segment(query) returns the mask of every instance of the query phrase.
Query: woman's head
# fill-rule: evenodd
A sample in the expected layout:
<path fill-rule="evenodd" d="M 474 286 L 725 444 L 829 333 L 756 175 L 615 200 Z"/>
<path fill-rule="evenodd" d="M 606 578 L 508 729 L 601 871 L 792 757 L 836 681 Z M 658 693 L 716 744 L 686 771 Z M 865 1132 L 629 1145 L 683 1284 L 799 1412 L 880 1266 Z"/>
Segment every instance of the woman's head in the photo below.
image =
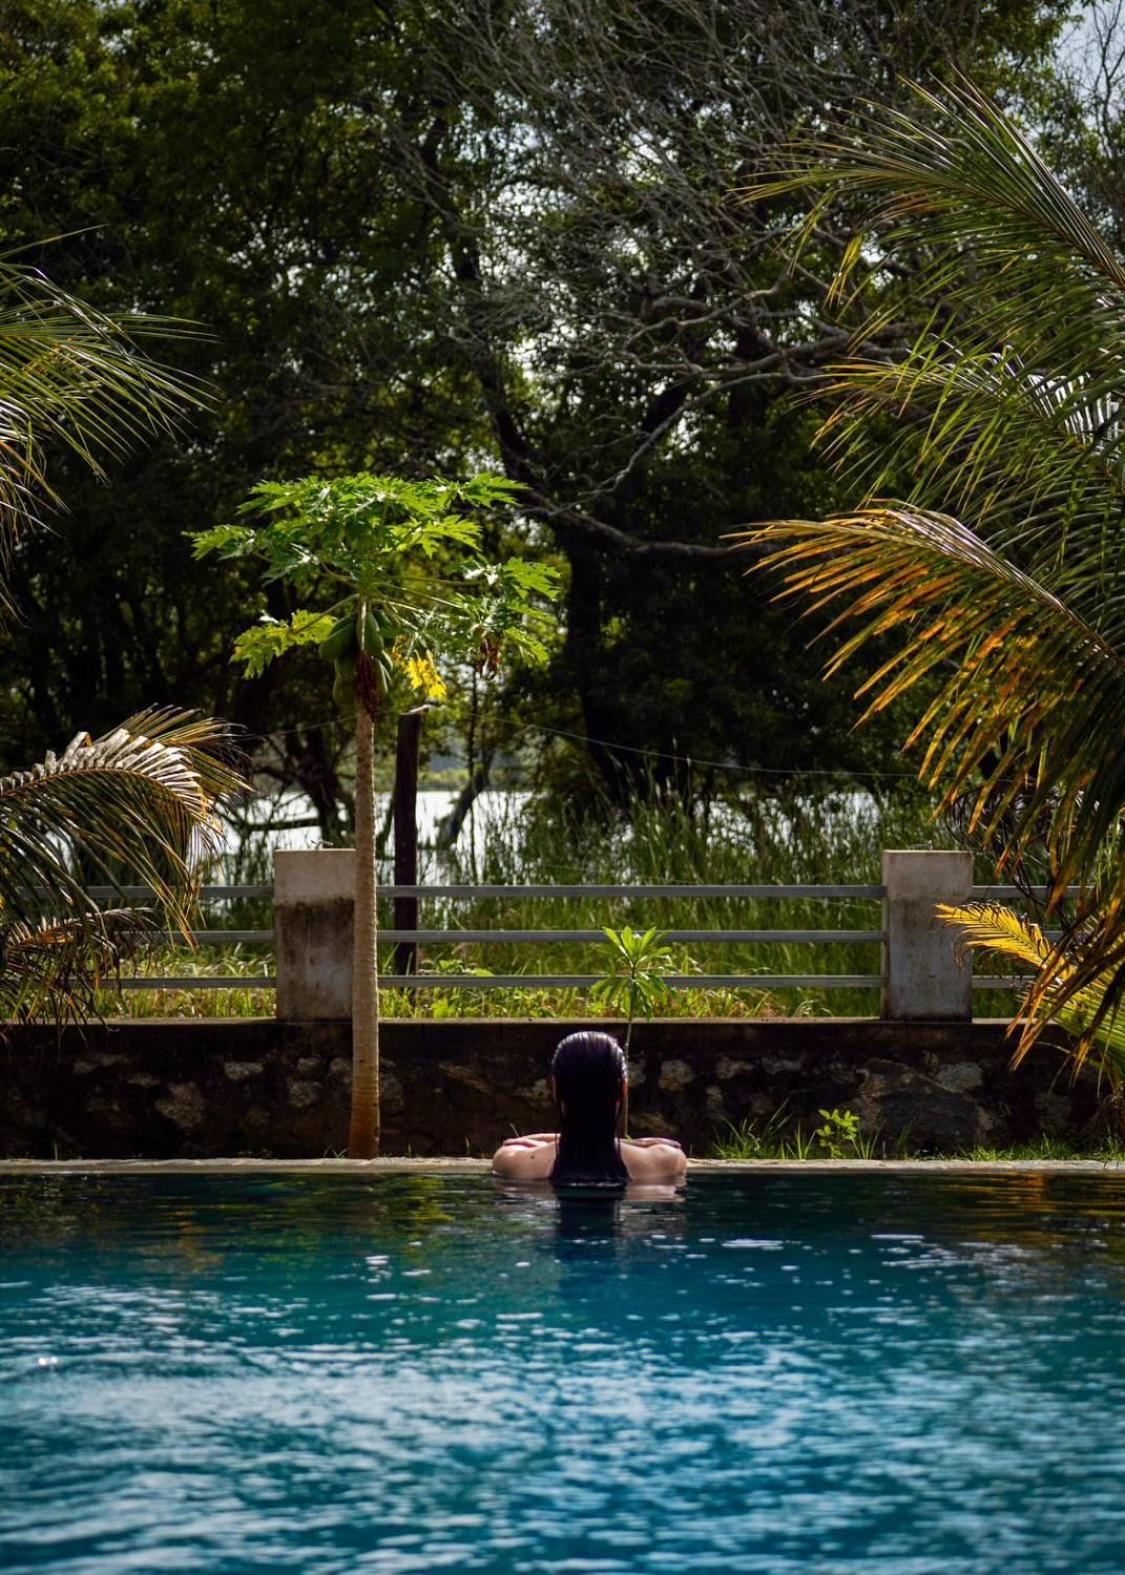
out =
<path fill-rule="evenodd" d="M 626 1085 L 627 1069 L 624 1054 L 618 1042 L 608 1034 L 585 1030 L 565 1037 L 557 1046 L 550 1069 L 554 1092 L 560 1111 L 560 1131 L 558 1153 L 551 1179 L 555 1182 L 618 1183 L 628 1178 L 617 1140 L 617 1117 Z"/>
<path fill-rule="evenodd" d="M 607 1108 L 614 1114 L 623 1094 L 627 1076 L 627 1070 L 623 1049 L 612 1036 L 603 1032 L 581 1031 L 569 1035 L 558 1044 L 551 1062 L 550 1073 L 557 1101 L 563 1109 L 573 1108 L 576 1114 L 592 1107 Z"/>

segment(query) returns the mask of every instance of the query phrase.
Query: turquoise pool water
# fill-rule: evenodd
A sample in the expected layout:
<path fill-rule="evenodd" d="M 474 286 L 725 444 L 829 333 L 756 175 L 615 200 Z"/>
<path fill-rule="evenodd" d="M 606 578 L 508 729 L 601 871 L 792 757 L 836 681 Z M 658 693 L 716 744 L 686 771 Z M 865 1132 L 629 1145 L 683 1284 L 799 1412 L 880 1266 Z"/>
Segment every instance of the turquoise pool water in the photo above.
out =
<path fill-rule="evenodd" d="M 777 1174 L 698 1175 L 676 1201 L 559 1201 L 475 1176 L 7 1178 L 0 1183 L 0 1570 L 135 1572 L 628 1571 L 1082 1572 L 1125 1569 L 1125 1184 L 1114 1176 Z"/>

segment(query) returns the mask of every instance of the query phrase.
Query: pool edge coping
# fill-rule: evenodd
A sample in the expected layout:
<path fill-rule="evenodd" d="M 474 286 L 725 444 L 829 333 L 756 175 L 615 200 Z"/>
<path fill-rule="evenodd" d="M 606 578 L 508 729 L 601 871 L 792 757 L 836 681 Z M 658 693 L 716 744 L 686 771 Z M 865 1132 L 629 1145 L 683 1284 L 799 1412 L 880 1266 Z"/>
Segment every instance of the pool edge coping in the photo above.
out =
<path fill-rule="evenodd" d="M 444 1174 L 491 1174 L 489 1160 L 435 1156 L 388 1156 L 368 1161 L 342 1158 L 278 1159 L 243 1157 L 188 1159 L 0 1159 L 0 1180 L 7 1176 L 98 1175 L 148 1174 L 152 1175 L 379 1174 L 440 1172 Z M 739 1173 L 835 1174 L 860 1173 L 925 1174 L 1010 1172 L 1023 1173 L 1125 1173 L 1125 1161 L 1092 1159 L 998 1160 L 936 1159 L 896 1160 L 734 1160 L 692 1159 L 688 1174 Z"/>

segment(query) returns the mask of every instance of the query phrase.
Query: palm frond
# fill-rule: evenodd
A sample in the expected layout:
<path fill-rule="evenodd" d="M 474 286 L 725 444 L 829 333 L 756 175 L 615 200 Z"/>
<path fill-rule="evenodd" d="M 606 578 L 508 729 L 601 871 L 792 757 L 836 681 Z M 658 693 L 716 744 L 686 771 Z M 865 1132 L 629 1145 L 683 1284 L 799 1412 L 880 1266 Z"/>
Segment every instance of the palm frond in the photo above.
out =
<path fill-rule="evenodd" d="M 1119 863 L 1116 880 L 1068 927 L 1049 957 L 1045 959 L 1027 997 L 1017 1056 L 1021 1060 L 1053 1017 L 1064 1021 L 1063 1013 L 1076 1001 L 1085 1003 L 1081 1015 L 1070 1025 L 1079 1036 L 1074 1055 L 1079 1066 L 1095 1044 L 1105 1041 L 1108 1034 L 1119 1035 L 1125 1022 L 1125 896 Z"/>
<path fill-rule="evenodd" d="M 925 322 L 957 325 L 947 331 L 965 350 L 995 351 L 1014 344 L 1026 365 L 1047 367 L 1065 384 L 1091 378 L 1109 398 L 1120 388 L 1125 346 L 1121 306 L 1125 285 L 1125 265 L 1045 163 L 1021 129 L 965 78 L 935 93 L 915 84 L 915 113 L 871 103 L 844 132 L 806 140 L 780 152 L 777 170 L 745 193 L 750 201 L 803 190 L 820 191 L 793 242 L 796 254 L 815 239 L 829 206 L 843 199 L 873 204 L 850 212 L 855 231 L 834 280 L 834 299 L 858 302 L 893 253 L 909 259 L 911 266 L 896 271 L 896 288 L 883 289 L 858 333 L 867 336 L 919 309 Z"/>
<path fill-rule="evenodd" d="M 855 228 L 832 285 L 834 300 L 860 308 L 857 358 L 834 370 L 825 386 L 834 406 L 821 433 L 831 458 L 867 495 L 855 513 L 822 522 L 784 521 L 742 535 L 744 540 L 785 544 L 769 561 L 785 570 L 788 591 L 832 612 L 831 629 L 858 622 L 830 660 L 830 672 L 878 638 L 897 647 L 860 688 L 871 713 L 926 686 L 926 697 L 908 743 L 924 743 L 921 779 L 940 791 L 944 805 L 971 799 L 968 827 L 1000 847 L 1000 867 L 1016 869 L 1032 845 L 1042 842 L 1054 908 L 1072 882 L 1084 890 L 1059 945 L 1037 956 L 1018 1053 L 1024 1054 L 1048 1019 L 1069 1012 L 1079 1034 L 1079 1056 L 1115 1025 L 1125 994 L 1125 868 L 1120 843 L 1125 806 L 1125 560 L 1120 547 L 1125 504 L 1125 265 L 1056 178 L 1017 124 L 964 79 L 938 93 L 917 88 L 914 114 L 874 104 L 846 131 L 790 149 L 788 165 L 754 188 L 757 199 L 806 188 L 815 195 L 795 245 L 820 244 L 822 218 L 840 200 Z M 909 345 L 897 356 L 876 351 L 889 325 L 913 319 Z M 879 500 L 906 476 L 906 495 L 894 505 Z"/>
<path fill-rule="evenodd" d="M 1060 889 L 1085 873 L 1125 803 L 1125 655 L 1044 586 L 1012 565 L 961 523 L 945 515 L 885 506 L 819 522 L 777 522 L 741 535 L 758 543 L 789 542 L 758 566 L 783 570 L 786 597 L 803 596 L 808 615 L 845 603 L 828 624 L 827 633 L 854 619 L 862 626 L 841 643 L 826 666 L 831 674 L 873 640 L 898 636 L 899 649 L 859 686 L 870 717 L 926 681 L 938 683 L 906 743 L 926 742 L 919 778 L 949 805 L 973 782 L 980 783 L 969 829 L 993 836 L 1012 795 L 996 792 L 1008 783 L 1027 784 L 1025 803 L 1000 863 L 1015 861 L 1046 813 L 1051 817 L 1048 838 Z"/>
<path fill-rule="evenodd" d="M 142 435 L 176 430 L 186 410 L 207 400 L 201 382 L 149 357 L 141 347 L 146 340 L 183 336 L 191 325 L 144 314 L 109 315 L 88 306 L 9 254 L 0 256 L 0 545 L 9 544 L 35 515 L 39 501 L 58 502 L 49 482 L 46 452 L 51 447 L 65 447 L 100 476 L 104 460 L 126 453 Z"/>
<path fill-rule="evenodd" d="M 36 926 L 45 918 L 91 917 L 91 908 L 84 885 L 97 874 L 109 885 L 128 881 L 152 886 L 171 926 L 186 929 L 200 861 L 218 838 L 217 801 L 240 793 L 244 785 L 231 761 L 231 734 L 225 725 L 185 712 L 156 707 L 136 715 L 98 741 L 80 733 L 61 755 L 49 755 L 43 763 L 0 779 L 0 923 Z"/>
<path fill-rule="evenodd" d="M 844 476 L 871 497 L 885 494 L 894 481 L 906 476 L 913 482 L 902 501 L 913 507 L 956 514 L 1026 572 L 1047 582 L 1095 627 L 1115 638 L 1125 632 L 1125 604 L 1107 593 L 1125 498 L 1125 428 L 1114 404 L 1079 405 L 1065 397 L 1044 377 L 1029 374 L 1009 357 L 964 355 L 955 345 L 937 345 L 896 365 L 857 361 L 833 369 L 822 392 L 832 408 L 820 431 L 822 446 Z"/>
<path fill-rule="evenodd" d="M 96 991 L 118 972 L 122 962 L 135 956 L 159 934 L 146 914 L 133 909 L 92 912 L 76 918 L 45 920 L 33 925 L 15 921 L 0 933 L 0 1021 L 49 1019 L 60 1025 L 68 1021 L 83 1022 L 95 1014 Z"/>
<path fill-rule="evenodd" d="M 913 323 L 912 342 L 900 353 L 862 356 L 832 371 L 821 390 L 834 404 L 824 432 L 833 459 L 872 496 L 897 490 L 906 502 L 961 515 L 1030 573 L 1045 574 L 1054 544 L 1056 569 L 1086 596 L 1085 616 L 1100 626 L 1092 605 L 1105 588 L 1107 545 L 1116 535 L 1125 497 L 1125 425 L 1119 417 L 1125 376 L 1125 266 L 1013 122 L 964 79 L 939 95 L 918 87 L 915 114 L 872 105 L 846 134 L 813 139 L 793 150 L 790 166 L 754 188 L 756 197 L 804 188 L 818 193 L 796 244 L 809 244 L 829 204 L 843 203 L 855 228 L 835 280 L 836 298 L 866 299 L 867 287 L 852 285 L 859 272 L 875 283 L 875 304 L 855 332 L 870 347 L 889 321 Z M 895 416 L 899 429 L 889 438 L 879 416 Z M 912 478 L 903 496 L 900 477 Z"/>
<path fill-rule="evenodd" d="M 1057 1021 L 1076 1037 L 1070 1060 L 1076 1076 L 1094 1053 L 1100 1070 L 1118 1090 L 1125 1084 L 1125 1012 L 1114 1001 L 1114 970 L 1105 966 L 1104 959 L 1091 978 L 1066 952 L 1065 942 L 1055 946 L 1035 923 L 997 903 L 975 903 L 962 906 L 939 905 L 937 912 L 942 921 L 958 929 L 961 947 L 1020 964 L 1038 977 L 1024 1004 L 1025 1020 L 1036 1023 L 1036 1034 L 1021 1034 L 1012 1062 L 1018 1066 L 1047 1021 Z"/>

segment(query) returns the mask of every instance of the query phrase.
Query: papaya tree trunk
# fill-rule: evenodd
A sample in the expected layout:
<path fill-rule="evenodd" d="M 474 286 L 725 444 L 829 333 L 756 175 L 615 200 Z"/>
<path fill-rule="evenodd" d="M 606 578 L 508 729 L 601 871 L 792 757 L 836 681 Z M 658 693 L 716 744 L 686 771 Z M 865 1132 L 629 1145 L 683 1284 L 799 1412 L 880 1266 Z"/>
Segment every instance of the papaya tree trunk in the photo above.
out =
<path fill-rule="evenodd" d="M 356 708 L 355 847 L 354 947 L 353 960 L 352 1006 L 353 1059 L 351 1109 L 348 1151 L 349 1158 L 369 1159 L 378 1156 L 380 1135 L 379 1049 L 379 1004 L 377 970 L 377 881 L 373 758 L 374 750 L 373 721 L 362 701 Z"/>
<path fill-rule="evenodd" d="M 626 1079 L 623 1091 L 621 1109 L 621 1136 L 627 1138 L 629 1134 L 629 1089 L 627 1072 L 629 1061 L 629 1055 L 633 1030 L 635 1013 L 635 1000 L 630 992 L 628 1017 L 625 1038 L 622 1046 L 626 1064 Z"/>

